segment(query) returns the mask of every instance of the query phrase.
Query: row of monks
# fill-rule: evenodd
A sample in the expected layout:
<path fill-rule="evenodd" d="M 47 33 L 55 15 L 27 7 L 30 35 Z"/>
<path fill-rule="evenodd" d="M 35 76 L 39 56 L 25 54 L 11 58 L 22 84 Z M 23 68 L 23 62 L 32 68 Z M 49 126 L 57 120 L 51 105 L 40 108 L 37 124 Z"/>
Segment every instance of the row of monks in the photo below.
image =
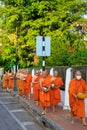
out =
<path fill-rule="evenodd" d="M 25 70 L 21 69 L 23 70 L 19 69 L 17 74 L 16 76 L 17 82 L 17 86 L 19 94 L 21 95 L 29 101 L 31 98 L 31 90 L 33 90 L 32 96 L 33 94 L 33 100 L 35 101 L 36 105 L 40 105 L 42 108 L 42 114 L 46 114 L 46 108 L 52 106 L 54 112 L 56 107 L 61 101 L 60 88 L 63 84 L 62 78 L 58 76 L 58 71 L 55 70 L 52 77 L 51 75 L 50 75 L 47 70 L 46 70 L 41 73 L 40 70 L 36 70 L 35 75 L 34 74 L 33 78 L 28 69 Z M 82 120 L 82 124 L 86 126 L 87 126 L 85 115 L 85 107 L 84 100 L 78 98 L 78 93 L 81 93 L 86 94 L 86 98 L 87 96 L 87 84 L 83 78 L 82 80 L 82 73 L 80 71 L 76 71 L 75 76 L 70 82 L 69 85 L 69 90 L 68 88 L 69 95 L 69 99 L 71 111 L 71 123 L 74 124 L 74 118 L 75 116 L 81 118 Z M 5 90 L 12 92 L 14 88 L 14 73 L 7 73 L 7 71 L 4 75 L 4 79 L 3 86 Z"/>
<path fill-rule="evenodd" d="M 64 84 L 63 83 L 62 78 L 58 76 L 58 71 L 54 71 L 54 75 L 52 76 L 49 74 L 47 70 L 46 70 L 41 73 L 40 70 L 36 70 L 35 74 L 32 78 L 32 76 L 27 68 L 26 70 L 21 69 L 19 70 L 18 71 L 18 72 L 16 76 L 17 86 L 19 94 L 21 95 L 29 101 L 31 97 L 31 90 L 33 90 L 33 99 L 38 106 L 39 104 L 42 108 L 42 114 L 46 114 L 46 108 L 50 106 L 53 106 L 53 111 L 55 111 L 56 105 L 60 102 L 61 102 L 60 90 L 60 86 Z M 8 91 L 13 91 L 14 87 L 14 73 L 7 73 L 7 71 L 4 75 L 4 80 L 3 85 L 4 89 L 6 89 Z"/>

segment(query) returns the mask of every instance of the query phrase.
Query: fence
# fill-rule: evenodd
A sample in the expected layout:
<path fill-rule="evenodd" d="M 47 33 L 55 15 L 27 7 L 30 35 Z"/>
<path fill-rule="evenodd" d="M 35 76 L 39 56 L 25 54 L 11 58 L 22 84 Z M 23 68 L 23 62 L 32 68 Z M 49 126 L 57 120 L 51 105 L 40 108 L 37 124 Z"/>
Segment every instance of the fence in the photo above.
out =
<path fill-rule="evenodd" d="M 54 65 L 53 70 L 57 70 L 59 72 L 59 76 L 62 77 L 64 85 L 62 87 L 61 85 L 61 90 L 65 90 L 65 84 L 66 74 L 66 70 L 70 67 L 68 66 L 55 66 Z M 71 66 L 72 70 L 71 71 L 72 79 L 74 76 L 76 71 L 79 70 L 82 72 L 82 76 L 85 81 L 87 82 L 87 66 Z M 52 67 L 48 67 L 46 68 L 50 73 L 51 68 Z M 30 68 L 29 67 L 31 74 L 33 69 Z M 40 69 L 42 68 L 33 68 L 35 69 L 33 70 Z"/>
<path fill-rule="evenodd" d="M 75 73 L 77 70 L 81 71 L 82 75 L 82 77 L 87 83 L 87 66 L 71 66 L 72 70 L 71 69 L 72 79 L 74 77 Z M 70 67 L 66 66 L 57 66 L 59 67 L 54 67 L 54 70 L 57 70 L 59 72 L 59 76 L 62 77 L 64 85 L 62 86 L 61 87 L 62 90 L 65 90 L 65 84 L 66 74 L 66 70 Z M 51 69 L 51 68 L 50 67 L 50 69 Z"/>

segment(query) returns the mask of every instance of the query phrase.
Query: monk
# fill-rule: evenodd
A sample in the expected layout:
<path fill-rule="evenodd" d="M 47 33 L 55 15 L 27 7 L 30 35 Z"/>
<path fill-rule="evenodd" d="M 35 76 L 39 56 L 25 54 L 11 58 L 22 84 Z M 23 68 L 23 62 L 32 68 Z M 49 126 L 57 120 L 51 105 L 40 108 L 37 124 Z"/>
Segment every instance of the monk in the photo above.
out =
<path fill-rule="evenodd" d="M 82 75 L 80 71 L 76 71 L 75 75 L 75 79 L 74 77 L 70 82 L 69 87 L 69 97 L 71 112 L 71 121 L 72 125 L 74 122 L 74 118 L 75 116 L 82 119 L 82 124 L 86 126 L 87 125 L 85 117 L 85 111 L 84 100 L 79 99 L 77 96 L 77 95 L 79 92 L 86 93 L 87 93 L 87 86 L 85 81 L 84 80 L 83 78 L 82 80 Z"/>
<path fill-rule="evenodd" d="M 18 70 L 17 78 L 19 78 L 18 83 L 17 82 L 18 87 L 19 95 L 22 95 L 22 70 L 21 68 L 19 72 Z"/>
<path fill-rule="evenodd" d="M 26 100 L 29 100 L 30 98 L 31 86 L 32 79 L 32 75 L 30 73 L 28 69 L 26 71 L 26 80 L 24 86 L 24 91 L 26 98 Z"/>
<path fill-rule="evenodd" d="M 17 74 L 16 75 L 16 80 L 17 78 L 16 82 L 17 80 L 17 87 L 19 92 L 20 86 L 20 69 L 19 69 Z"/>
<path fill-rule="evenodd" d="M 33 93 L 34 91 L 33 96 L 34 94 L 34 100 L 36 103 L 37 106 L 39 104 L 40 96 L 40 81 L 41 75 L 39 70 L 36 70 L 35 74 L 32 79 Z"/>
<path fill-rule="evenodd" d="M 62 78 L 58 76 L 58 71 L 54 71 L 53 77 L 51 79 L 51 89 L 50 93 L 51 97 L 51 104 L 53 107 L 53 112 L 54 112 L 56 107 L 59 102 L 61 102 L 60 88 L 61 84 L 62 86 L 63 84 Z"/>
<path fill-rule="evenodd" d="M 9 92 L 12 92 L 14 88 L 14 74 L 15 73 L 11 72 L 9 74 Z"/>
<path fill-rule="evenodd" d="M 25 98 L 24 85 L 25 87 L 26 81 L 26 73 L 24 69 L 22 69 L 21 76 L 21 92 L 23 97 Z"/>
<path fill-rule="evenodd" d="M 47 71 L 43 71 L 42 74 L 42 78 L 40 80 L 40 88 L 41 86 L 40 95 L 40 105 L 42 108 L 42 114 L 46 114 L 46 111 L 47 107 L 50 107 L 50 89 L 51 77 L 48 73 Z"/>
<path fill-rule="evenodd" d="M 47 69 L 45 69 L 46 76 L 50 78 L 52 77 L 49 73 Z"/>
<path fill-rule="evenodd" d="M 9 77 L 7 72 L 6 71 L 3 77 L 3 88 L 6 90 L 8 90 L 9 82 Z"/>

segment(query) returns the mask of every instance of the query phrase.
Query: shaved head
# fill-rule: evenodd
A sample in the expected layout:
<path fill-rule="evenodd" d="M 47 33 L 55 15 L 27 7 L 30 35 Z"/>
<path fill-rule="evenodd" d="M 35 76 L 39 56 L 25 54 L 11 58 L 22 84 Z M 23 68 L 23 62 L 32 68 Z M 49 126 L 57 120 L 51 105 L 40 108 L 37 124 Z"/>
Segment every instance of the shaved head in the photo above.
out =
<path fill-rule="evenodd" d="M 76 70 L 75 76 L 81 76 L 83 74 L 78 70 L 77 72 Z"/>

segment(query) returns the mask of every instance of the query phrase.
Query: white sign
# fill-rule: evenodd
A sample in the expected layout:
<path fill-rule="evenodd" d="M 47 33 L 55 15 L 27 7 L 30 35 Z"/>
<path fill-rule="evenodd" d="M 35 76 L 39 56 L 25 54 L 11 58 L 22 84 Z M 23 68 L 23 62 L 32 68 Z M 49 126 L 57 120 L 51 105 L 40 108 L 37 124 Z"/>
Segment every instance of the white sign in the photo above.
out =
<path fill-rule="evenodd" d="M 36 55 L 39 56 L 43 56 L 43 40 L 43 36 L 39 36 L 37 37 L 36 38 Z M 50 56 L 50 37 L 44 37 L 44 41 L 45 49 L 45 55 L 44 56 Z"/>

